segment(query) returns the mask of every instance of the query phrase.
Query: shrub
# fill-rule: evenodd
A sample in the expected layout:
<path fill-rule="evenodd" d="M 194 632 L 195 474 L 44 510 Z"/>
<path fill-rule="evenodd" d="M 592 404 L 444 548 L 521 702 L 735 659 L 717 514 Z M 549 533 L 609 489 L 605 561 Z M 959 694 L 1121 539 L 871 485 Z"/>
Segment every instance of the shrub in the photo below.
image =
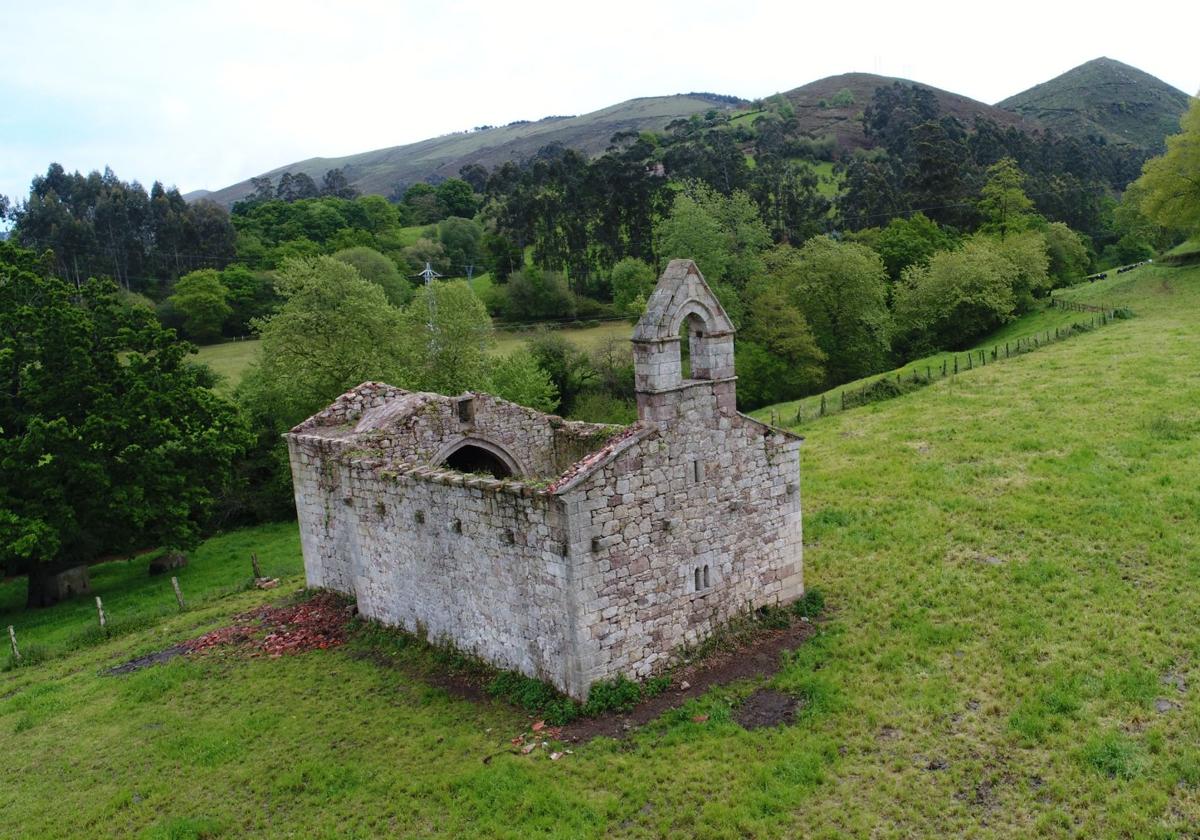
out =
<path fill-rule="evenodd" d="M 583 708 L 584 713 L 590 716 L 612 711 L 629 712 L 642 698 L 642 688 L 636 683 L 629 680 L 622 674 L 614 678 L 593 683 L 589 691 L 588 699 Z"/>
<path fill-rule="evenodd" d="M 819 589 L 813 588 L 809 588 L 801 598 L 794 602 L 791 606 L 792 611 L 798 616 L 807 617 L 811 618 L 816 616 L 823 610 L 825 602 L 823 594 Z"/>
<path fill-rule="evenodd" d="M 756 619 L 761 627 L 769 629 L 782 629 L 791 625 L 791 618 L 786 609 L 776 605 L 763 605 L 756 610 Z"/>
<path fill-rule="evenodd" d="M 506 304 L 502 313 L 505 318 L 515 321 L 523 321 L 570 318 L 575 316 L 578 298 L 571 292 L 563 275 L 532 266 L 513 273 L 508 279 Z"/>

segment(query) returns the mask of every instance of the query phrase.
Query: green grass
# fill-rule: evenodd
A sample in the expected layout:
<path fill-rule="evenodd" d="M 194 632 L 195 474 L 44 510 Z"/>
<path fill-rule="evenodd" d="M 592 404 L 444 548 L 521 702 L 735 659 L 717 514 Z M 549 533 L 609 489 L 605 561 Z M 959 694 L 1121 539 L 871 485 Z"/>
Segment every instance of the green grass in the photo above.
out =
<path fill-rule="evenodd" d="M 255 361 L 260 343 L 257 338 L 243 341 L 200 347 L 197 360 L 207 364 L 223 378 L 219 388 L 224 394 L 232 392 L 251 363 Z M 632 325 L 624 321 L 602 323 L 592 327 L 575 327 L 561 328 L 558 332 L 584 350 L 591 351 L 601 346 L 610 339 L 627 341 L 632 333 Z M 514 330 L 496 330 L 491 352 L 495 354 L 506 354 L 524 345 L 534 333 L 530 330 L 512 331 Z M 477 291 L 485 284 L 490 283 L 490 277 L 485 274 L 475 279 Z"/>
<path fill-rule="evenodd" d="M 1175 256 L 1200 252 L 1200 239 L 1189 239 L 1167 251 L 1163 256 Z"/>
<path fill-rule="evenodd" d="M 558 329 L 556 332 L 583 350 L 590 352 L 599 348 L 610 340 L 628 341 L 632 334 L 632 325 L 626 321 L 610 321 L 590 327 L 571 327 Z M 507 354 L 524 345 L 535 332 L 531 330 L 496 330 L 495 341 L 492 352 L 498 354 Z"/>
<path fill-rule="evenodd" d="M 432 228 L 436 229 L 436 225 L 416 225 L 397 229 L 398 244 L 405 247 L 412 246 L 428 231 Z"/>
<path fill-rule="evenodd" d="M 189 565 L 175 572 L 188 607 L 195 607 L 243 590 L 252 582 L 251 553 L 257 553 L 264 576 L 302 581 L 302 565 L 298 559 L 299 540 L 293 522 L 241 530 L 212 538 L 189 555 Z M 89 572 L 94 595 L 102 597 L 112 635 L 143 627 L 179 610 L 170 582 L 170 574 L 149 577 L 147 566 L 157 551 L 128 559 L 94 565 Z M 0 628 L 14 625 L 21 644 L 54 655 L 100 641 L 97 612 L 92 598 L 75 599 L 44 610 L 25 611 L 26 583 L 23 577 L 0 582 Z"/>
<path fill-rule="evenodd" d="M 840 193 L 841 177 L 834 173 L 833 163 L 828 161 L 814 161 L 810 163 L 818 177 L 818 192 L 823 196 L 830 199 L 834 198 Z"/>
<path fill-rule="evenodd" d="M 822 398 L 826 398 L 827 412 L 840 408 L 841 394 L 845 392 L 849 401 L 851 394 L 882 378 L 894 379 L 898 372 L 903 381 L 911 380 L 914 375 L 939 377 L 944 362 L 949 373 L 953 371 L 955 356 L 959 361 L 961 372 L 966 373 L 968 352 L 976 351 L 972 367 L 979 367 L 977 350 L 986 350 L 986 364 L 992 364 L 991 351 L 995 349 L 1002 360 L 1007 342 L 1014 350 L 1020 342 L 1044 341 L 1048 332 L 1053 341 L 1055 329 L 1065 329 L 1076 323 L 1092 324 L 1094 317 L 1090 314 L 1043 306 L 1007 324 L 973 345 L 969 350 L 939 352 L 913 361 L 885 373 L 872 375 L 799 399 L 757 409 L 749 413 L 761 420 L 768 422 L 773 412 L 781 423 L 792 422 L 799 412 L 805 420 L 818 417 Z M 1079 301 L 1110 304 L 1103 292 L 1114 285 L 1114 277 L 1107 280 L 1058 292 L 1058 296 Z M 1098 314 L 1094 322 L 1100 323 Z"/>
<path fill-rule="evenodd" d="M 891 400 L 806 423 L 802 459 L 807 581 L 824 592 L 829 618 L 818 636 L 785 657 L 773 685 L 805 700 L 795 725 L 745 733 L 731 721 L 731 707 L 754 688 L 746 683 L 713 690 L 622 741 L 594 740 L 559 761 L 504 752 L 530 720 L 506 704 L 455 699 L 408 672 L 336 649 L 277 659 L 186 658 L 123 678 L 100 677 L 100 670 L 274 596 L 247 591 L 39 665 L 0 674 L 0 750 L 7 762 L 0 803 L 5 833 L 15 836 L 223 837 L 332 836 L 645 837 L 1183 837 L 1200 824 L 1200 647 L 1194 626 L 1200 607 L 1200 384 L 1200 270 L 1149 266 L 1073 293 L 1135 308 L 1137 317 Z M 1177 705 L 1160 714 L 1156 697 Z M 1162 680 L 1185 680 L 1185 693 Z"/>
<path fill-rule="evenodd" d="M 217 389 L 224 393 L 230 393 L 237 386 L 249 365 L 256 359 L 260 342 L 258 338 L 205 346 L 200 347 L 196 360 L 207 365 L 222 378 Z"/>

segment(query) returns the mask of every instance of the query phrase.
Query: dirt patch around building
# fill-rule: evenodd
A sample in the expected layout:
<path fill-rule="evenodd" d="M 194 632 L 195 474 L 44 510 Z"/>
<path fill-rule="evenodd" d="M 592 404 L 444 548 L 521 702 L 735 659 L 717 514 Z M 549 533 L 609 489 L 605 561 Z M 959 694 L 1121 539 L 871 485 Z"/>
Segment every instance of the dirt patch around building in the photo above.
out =
<path fill-rule="evenodd" d="M 179 644 L 129 661 L 109 669 L 103 673 L 108 676 L 116 676 L 131 673 L 153 665 L 164 663 L 180 655 L 188 653 L 189 649 L 183 644 Z"/>
<path fill-rule="evenodd" d="M 733 716 L 736 722 L 748 730 L 792 724 L 798 704 L 797 697 L 770 689 L 761 689 L 750 696 L 734 711 Z"/>
<path fill-rule="evenodd" d="M 632 730 L 657 718 L 664 713 L 706 693 L 712 687 L 745 679 L 770 678 L 781 668 L 782 654 L 801 645 L 816 632 L 816 623 L 797 619 L 787 628 L 763 630 L 750 639 L 734 647 L 721 650 L 702 660 L 672 673 L 672 684 L 666 691 L 643 702 L 627 713 L 616 713 L 580 719 L 561 727 L 560 739 L 567 742 L 584 742 L 600 736 L 622 738 Z M 793 713 L 797 701 L 791 696 L 779 694 L 789 699 Z M 756 695 L 780 693 L 759 691 Z M 775 725 L 767 722 L 755 725 Z M 764 713 L 756 712 L 756 716 L 762 717 Z"/>
<path fill-rule="evenodd" d="M 817 632 L 818 621 L 796 617 L 785 627 L 760 627 L 720 646 L 700 659 L 671 671 L 669 687 L 627 711 L 576 719 L 562 726 L 547 727 L 540 721 L 534 723 L 534 733 L 544 728 L 545 736 L 565 743 L 582 743 L 601 736 L 620 739 L 637 728 L 707 692 L 710 688 L 742 680 L 766 680 L 780 669 L 784 652 L 797 648 Z M 262 607 L 234 616 L 230 624 L 200 636 L 107 669 L 106 675 L 121 675 L 166 662 L 178 656 L 205 653 L 250 658 L 265 656 L 272 657 L 340 646 L 356 634 L 351 624 L 355 607 L 345 599 L 332 593 L 322 592 L 296 603 Z M 451 696 L 473 702 L 492 702 L 487 685 L 496 672 L 476 667 L 412 667 L 412 663 L 399 663 L 369 643 L 349 647 L 347 655 L 384 667 L 397 668 Z M 748 729 L 791 723 L 798 705 L 796 697 L 762 688 L 746 699 L 734 712 L 735 721 Z"/>

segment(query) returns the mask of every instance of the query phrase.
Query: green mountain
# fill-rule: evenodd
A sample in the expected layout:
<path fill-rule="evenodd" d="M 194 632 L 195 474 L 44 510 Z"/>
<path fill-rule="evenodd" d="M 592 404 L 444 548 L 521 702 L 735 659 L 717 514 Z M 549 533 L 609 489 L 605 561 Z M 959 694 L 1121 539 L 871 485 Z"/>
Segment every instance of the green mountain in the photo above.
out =
<path fill-rule="evenodd" d="M 318 182 L 328 170 L 341 167 L 351 184 L 364 193 L 387 194 L 418 181 L 437 181 L 458 175 L 461 167 L 475 162 L 489 169 L 507 161 L 525 159 L 547 144 L 558 143 L 592 155 L 602 152 L 617 131 L 661 131 L 669 122 L 713 109 L 744 112 L 751 119 L 750 102 L 729 96 L 697 93 L 634 99 L 580 116 L 555 116 L 450 134 L 417 142 L 340 157 L 316 157 L 278 167 L 263 174 L 276 180 L 284 172 L 305 173 Z M 1188 95 L 1144 72 L 1108 58 L 1099 58 L 992 106 L 956 93 L 921 84 L 935 95 L 942 113 L 956 117 L 969 128 L 978 116 L 1031 133 L 1049 128 L 1073 136 L 1099 136 L 1111 143 L 1133 146 L 1154 154 L 1163 148 L 1164 137 L 1177 131 L 1179 118 L 1188 105 Z M 847 73 L 818 80 L 783 93 L 795 110 L 801 131 L 815 138 L 832 137 L 843 151 L 867 146 L 861 117 L 876 88 L 897 83 L 919 85 L 913 81 L 866 73 Z M 249 179 L 213 192 L 198 190 L 185 196 L 190 200 L 203 197 L 227 206 L 252 192 Z"/>
<path fill-rule="evenodd" d="M 1135 146 L 1156 154 L 1163 149 L 1165 136 L 1179 132 L 1179 117 L 1188 107 L 1189 95 L 1147 73 L 1111 58 L 1101 57 L 1074 68 L 1056 77 L 997 103 L 997 107 L 1036 120 L 1062 134 L 1077 136 L 1099 136 L 1111 143 Z"/>
<path fill-rule="evenodd" d="M 865 107 L 870 104 L 876 88 L 889 86 L 896 82 L 924 88 L 932 92 L 937 100 L 942 114 L 954 116 L 969 128 L 977 116 L 992 120 L 1002 126 L 1014 126 L 1028 132 L 1040 128 L 1037 122 L 1014 112 L 998 108 L 968 97 L 909 80 L 867 73 L 847 73 L 824 78 L 783 93 L 795 110 L 800 129 L 816 137 L 834 137 L 842 149 L 864 148 L 867 144 L 861 118 Z"/>
<path fill-rule="evenodd" d="M 276 179 L 284 172 L 305 173 L 318 182 L 329 169 L 341 168 L 352 185 L 364 193 L 389 194 L 399 185 L 406 186 L 419 181 L 456 177 L 463 166 L 476 162 L 489 169 L 507 161 L 528 157 L 547 144 L 556 143 L 594 155 L 604 151 L 613 135 L 622 131 L 660 130 L 673 120 L 714 109 L 728 111 L 748 104 L 733 97 L 701 93 L 632 99 L 585 115 L 566 117 L 554 116 L 535 121 L 519 121 L 503 126 L 450 134 L 410 144 L 380 149 L 342 157 L 316 157 L 282 166 L 263 174 Z M 189 199 L 204 197 L 227 206 L 252 192 L 249 179 L 212 192 L 196 191 L 187 195 Z"/>

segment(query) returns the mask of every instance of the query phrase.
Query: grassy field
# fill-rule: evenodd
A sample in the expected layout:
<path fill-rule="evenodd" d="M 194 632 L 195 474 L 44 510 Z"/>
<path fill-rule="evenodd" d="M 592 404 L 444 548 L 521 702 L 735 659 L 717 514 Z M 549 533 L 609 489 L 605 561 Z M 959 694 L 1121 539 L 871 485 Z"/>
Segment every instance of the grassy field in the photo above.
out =
<path fill-rule="evenodd" d="M 292 522 L 240 530 L 208 540 L 191 555 L 189 565 L 174 572 L 189 607 L 197 607 L 245 590 L 253 580 L 250 553 L 257 553 L 263 575 L 303 583 L 297 530 Z M 24 610 L 26 590 L 24 578 L 0 581 L 0 628 L 13 624 L 27 655 L 32 651 L 41 656 L 54 656 L 101 641 L 94 601 L 86 598 L 61 604 L 50 610 Z M 149 576 L 146 569 L 154 553 L 93 566 L 90 576 L 94 595 L 102 597 L 111 634 L 123 634 L 152 624 L 178 610 L 169 575 Z"/>
<path fill-rule="evenodd" d="M 295 564 L 295 539 L 284 530 L 253 532 L 236 550 L 205 555 L 233 570 L 212 574 L 212 591 L 232 593 L 189 612 L 0 676 L 0 753 L 6 757 L 6 783 L 0 787 L 3 832 L 13 836 L 260 837 L 490 836 L 617 837 L 1193 837 L 1200 817 L 1200 641 L 1195 630 L 1200 562 L 1200 270 L 1149 266 L 1069 294 L 1133 307 L 1136 317 L 890 400 L 807 423 L 802 457 L 807 581 L 824 592 L 829 609 L 820 634 L 785 659 L 772 685 L 803 698 L 803 711 L 792 726 L 745 732 L 730 720 L 730 709 L 752 686 L 723 687 L 620 741 L 594 740 L 558 761 L 499 753 L 530 721 L 505 705 L 456 699 L 406 671 L 336 649 L 268 660 L 193 655 L 118 679 L 99 672 L 130 657 L 187 637 L 252 604 L 280 596 L 236 588 L 249 545 Z M 53 643 L 86 619 L 86 605 L 57 607 L 21 626 Z M 3 622 L 27 621 L 10 593 Z M 202 575 L 199 557 L 187 574 Z"/>
<path fill-rule="evenodd" d="M 256 359 L 259 343 L 257 339 L 204 346 L 199 349 L 198 360 L 207 364 L 223 377 L 222 390 L 229 393 L 240 380 L 245 370 Z M 632 333 L 632 325 L 624 321 L 602 323 L 594 327 L 564 328 L 559 333 L 585 350 L 592 350 L 602 345 L 611 338 L 627 340 Z M 518 331 L 496 330 L 492 353 L 502 354 L 511 352 L 526 343 L 532 335 L 533 331 Z M 482 284 L 490 281 L 486 274 L 475 280 Z"/>
<path fill-rule="evenodd" d="M 801 399 L 777 404 L 749 412 L 756 417 L 767 422 L 773 414 L 782 424 L 793 422 L 799 414 L 805 421 L 818 418 L 822 397 L 826 399 L 827 411 L 833 411 L 840 405 L 841 395 L 844 391 L 848 398 L 864 386 L 883 378 L 894 378 L 898 371 L 904 381 L 910 380 L 914 373 L 921 377 L 928 375 L 939 376 L 944 362 L 952 372 L 956 355 L 964 371 L 971 351 L 985 350 L 987 363 L 991 362 L 990 352 L 994 349 L 1003 357 L 1006 343 L 1015 349 L 1019 342 L 1031 342 L 1035 337 L 1041 341 L 1048 333 L 1052 338 L 1056 329 L 1069 327 L 1073 324 L 1099 322 L 1099 316 L 1053 308 L 1047 305 L 1008 323 L 967 350 L 937 353 L 916 360 L 884 374 L 874 374 Z M 1114 277 L 1105 281 L 1086 285 L 1074 291 L 1058 292 L 1065 300 L 1077 297 L 1082 301 L 1091 300 L 1107 305 L 1119 306 L 1117 299 L 1110 301 L 1104 297 L 1105 291 L 1114 285 Z M 977 356 L 972 365 L 979 365 Z"/>
<path fill-rule="evenodd" d="M 257 357 L 259 345 L 258 338 L 199 347 L 196 359 L 207 365 L 223 379 L 218 389 L 227 393 L 233 390 L 240 380 L 246 369 Z"/>

